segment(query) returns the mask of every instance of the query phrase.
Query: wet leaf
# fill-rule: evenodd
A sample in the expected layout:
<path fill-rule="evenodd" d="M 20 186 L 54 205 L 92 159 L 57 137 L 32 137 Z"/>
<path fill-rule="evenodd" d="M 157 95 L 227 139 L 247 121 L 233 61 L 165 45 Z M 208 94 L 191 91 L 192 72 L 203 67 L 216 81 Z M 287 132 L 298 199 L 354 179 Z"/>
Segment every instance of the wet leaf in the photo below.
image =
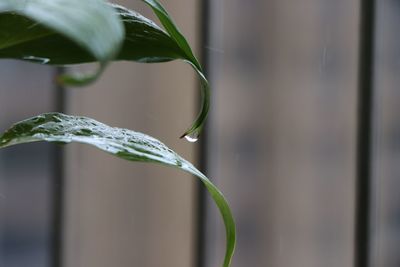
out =
<path fill-rule="evenodd" d="M 219 209 L 225 225 L 227 242 L 226 253 L 223 266 L 228 267 L 230 263 L 234 250 L 235 244 L 235 224 L 229 207 L 221 192 L 212 184 L 210 180 L 187 161 L 156 139 L 147 135 L 129 130 L 118 128 L 114 128 L 89 118 L 84 117 L 70 116 L 58 113 L 47 113 L 17 123 L 0 136 L 0 148 L 26 143 L 41 141 L 60 143 L 66 143 L 75 142 L 87 144 L 94 146 L 104 151 L 124 159 L 134 161 L 159 163 L 165 165 L 175 167 L 194 175 L 202 181 Z"/>

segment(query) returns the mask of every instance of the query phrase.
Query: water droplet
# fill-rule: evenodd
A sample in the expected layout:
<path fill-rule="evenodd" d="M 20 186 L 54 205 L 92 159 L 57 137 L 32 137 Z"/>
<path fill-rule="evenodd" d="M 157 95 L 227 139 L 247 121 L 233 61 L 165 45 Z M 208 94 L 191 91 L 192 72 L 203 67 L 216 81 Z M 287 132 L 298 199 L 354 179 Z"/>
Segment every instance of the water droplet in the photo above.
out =
<path fill-rule="evenodd" d="M 42 64 L 46 64 L 50 62 L 50 59 L 46 58 L 31 56 L 27 56 L 23 57 L 23 59 L 38 63 Z"/>
<path fill-rule="evenodd" d="M 193 143 L 198 141 L 198 135 L 195 133 L 191 133 L 193 134 L 186 135 L 184 136 L 187 141 Z"/>

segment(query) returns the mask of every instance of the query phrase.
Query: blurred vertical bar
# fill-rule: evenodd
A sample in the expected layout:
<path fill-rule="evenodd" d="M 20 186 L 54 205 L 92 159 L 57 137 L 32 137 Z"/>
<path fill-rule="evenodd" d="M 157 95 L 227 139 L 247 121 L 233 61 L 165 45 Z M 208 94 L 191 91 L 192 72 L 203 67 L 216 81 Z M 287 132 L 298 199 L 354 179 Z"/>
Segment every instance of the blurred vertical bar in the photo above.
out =
<path fill-rule="evenodd" d="M 370 243 L 370 237 L 371 231 L 370 227 L 371 201 L 372 156 L 373 112 L 373 87 L 374 75 L 373 71 L 374 57 L 374 48 L 375 6 L 374 0 L 362 0 L 360 10 L 359 70 L 359 85 L 358 100 L 357 159 L 356 201 L 355 242 L 355 267 L 369 267 Z"/>
<path fill-rule="evenodd" d="M 51 257 L 52 267 L 59 267 L 63 266 L 63 259 L 62 255 L 63 247 L 62 248 L 63 240 L 63 211 L 64 181 L 63 146 L 55 146 L 53 151 L 54 155 L 54 160 L 53 165 L 54 167 L 53 172 L 54 178 L 52 191 L 53 196 L 52 206 L 53 204 L 52 219 L 52 252 Z M 63 86 L 60 85 L 55 82 L 54 84 L 55 94 L 54 92 L 55 111 L 60 112 L 64 112 L 65 108 L 65 94 Z M 55 71 L 55 77 L 63 73 L 63 69 L 58 67 Z"/>
<path fill-rule="evenodd" d="M 399 100 L 400 96 L 399 86 L 400 82 L 400 36 L 398 32 L 400 21 L 400 1 L 388 0 L 376 1 L 376 11 L 374 71 L 374 112 L 373 159 L 372 202 L 371 226 L 372 232 L 370 243 L 371 257 L 371 266 L 400 267 L 400 196 L 399 192 L 400 182 L 399 176 L 400 172 L 400 122 L 399 118 L 400 110 Z"/>
<path fill-rule="evenodd" d="M 205 267 L 205 258 L 207 257 L 205 248 L 206 234 L 206 218 L 207 214 L 206 209 L 206 191 L 202 183 L 198 180 L 197 184 L 196 201 L 197 206 L 196 209 L 197 213 L 196 216 L 197 228 L 195 232 L 196 236 L 195 239 L 196 245 L 193 259 L 195 260 L 193 266 L 200 267 Z M 207 50 L 207 45 L 209 42 L 209 33 L 210 21 L 211 19 L 209 14 L 210 4 L 209 0 L 198 1 L 200 13 L 199 20 L 200 34 L 200 38 L 199 42 L 200 44 L 201 62 L 207 78 L 210 74 L 209 69 L 209 60 Z M 205 124 L 200 140 L 200 148 L 198 151 L 199 165 L 200 169 L 207 175 L 207 170 L 208 166 L 207 162 L 208 134 L 208 123 Z M 200 94 L 195 98 L 200 99 Z"/>

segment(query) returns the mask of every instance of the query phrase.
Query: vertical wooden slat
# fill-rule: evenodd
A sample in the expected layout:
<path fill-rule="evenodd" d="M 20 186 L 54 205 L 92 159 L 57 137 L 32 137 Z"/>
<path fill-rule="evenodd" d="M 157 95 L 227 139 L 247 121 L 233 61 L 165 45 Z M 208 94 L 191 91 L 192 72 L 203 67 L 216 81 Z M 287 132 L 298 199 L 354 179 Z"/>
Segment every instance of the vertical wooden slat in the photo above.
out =
<path fill-rule="evenodd" d="M 205 250 L 206 242 L 206 218 L 207 214 L 206 209 L 206 195 L 207 193 L 202 183 L 198 180 L 197 185 L 196 204 L 197 202 L 196 210 L 197 212 L 196 217 L 197 227 L 195 233 L 196 233 L 195 242 L 196 242 L 195 249 L 194 266 L 199 267 L 205 267 L 206 249 Z M 207 78 L 209 75 L 209 60 L 207 46 L 208 48 L 209 38 L 210 17 L 209 13 L 210 5 L 210 0 L 204 0 L 198 2 L 200 13 L 199 19 L 200 31 L 200 44 L 201 62 Z M 200 169 L 207 175 L 208 161 L 207 155 L 208 151 L 208 124 L 207 122 L 200 137 L 200 147 L 198 151 L 199 165 Z M 197 99 L 201 98 L 200 94 L 195 98 Z"/>
<path fill-rule="evenodd" d="M 357 144 L 357 160 L 356 195 L 355 246 L 355 267 L 366 267 L 370 266 L 369 259 L 370 250 L 371 200 L 371 182 L 372 176 L 371 165 L 372 155 L 373 113 L 373 90 L 374 74 L 373 70 L 374 66 L 375 2 L 375 0 L 362 0 L 360 12 L 359 69 L 358 115 Z"/>

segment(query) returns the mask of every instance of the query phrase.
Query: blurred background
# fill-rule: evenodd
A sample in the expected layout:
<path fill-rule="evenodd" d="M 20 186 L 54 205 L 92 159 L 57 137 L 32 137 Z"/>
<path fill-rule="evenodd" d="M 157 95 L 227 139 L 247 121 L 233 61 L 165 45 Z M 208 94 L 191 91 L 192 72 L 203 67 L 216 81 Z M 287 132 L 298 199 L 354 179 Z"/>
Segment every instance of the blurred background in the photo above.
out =
<path fill-rule="evenodd" d="M 178 138 L 194 118 L 199 106 L 198 82 L 191 69 L 182 62 L 150 65 L 124 62 L 113 63 L 98 82 L 84 89 L 58 88 L 53 82 L 57 69 L 16 61 L 0 61 L 0 130 L 4 130 L 14 122 L 43 112 L 62 111 L 71 114 L 88 116 L 111 125 L 148 133 L 156 137 L 201 168 L 223 191 L 231 205 L 237 224 L 238 242 L 232 267 L 351 267 L 354 260 L 354 243 L 357 103 L 360 2 L 355 0 L 306 0 L 302 1 L 276 0 L 163 0 L 164 4 L 206 65 L 212 88 L 212 105 L 206 132 L 200 142 L 192 144 Z M 214 205 L 194 178 L 177 170 L 159 166 L 126 162 L 84 145 L 59 146 L 46 144 L 31 144 L 0 150 L 0 267 L 123 267 L 130 266 L 153 267 L 221 267 L 225 246 L 225 235 L 221 219 Z M 400 0 L 380 0 L 376 5 L 373 155 L 371 165 L 373 171 L 371 244 L 370 255 L 371 266 L 400 267 L 400 201 L 397 189 L 400 184 L 400 135 L 399 104 L 400 39 L 397 31 L 400 20 Z M 137 0 L 116 1 L 157 21 L 148 8 Z"/>

